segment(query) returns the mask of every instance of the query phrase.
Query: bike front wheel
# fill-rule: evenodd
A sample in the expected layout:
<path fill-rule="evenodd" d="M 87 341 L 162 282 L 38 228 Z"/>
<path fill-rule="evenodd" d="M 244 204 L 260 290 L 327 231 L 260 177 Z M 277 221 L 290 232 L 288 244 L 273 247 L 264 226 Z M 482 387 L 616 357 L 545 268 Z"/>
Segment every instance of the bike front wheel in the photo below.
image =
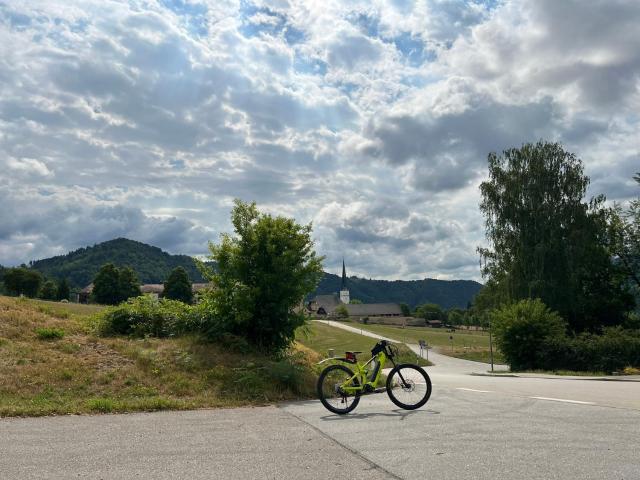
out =
<path fill-rule="evenodd" d="M 425 370 L 416 365 L 410 364 L 401 364 L 393 368 L 387 377 L 386 386 L 389 397 L 394 404 L 403 409 L 412 410 L 422 407 L 429 399 L 431 394 L 432 388 L 431 380 Z"/>
<path fill-rule="evenodd" d="M 337 414 L 346 414 L 353 410 L 358 404 L 360 400 L 360 391 L 352 392 L 346 392 L 340 387 L 351 379 L 349 385 L 355 387 L 359 386 L 358 378 L 353 378 L 354 374 L 350 369 L 342 365 L 331 365 L 322 371 L 318 380 L 317 387 L 317 391 L 319 398 L 324 406 L 330 411 Z"/>

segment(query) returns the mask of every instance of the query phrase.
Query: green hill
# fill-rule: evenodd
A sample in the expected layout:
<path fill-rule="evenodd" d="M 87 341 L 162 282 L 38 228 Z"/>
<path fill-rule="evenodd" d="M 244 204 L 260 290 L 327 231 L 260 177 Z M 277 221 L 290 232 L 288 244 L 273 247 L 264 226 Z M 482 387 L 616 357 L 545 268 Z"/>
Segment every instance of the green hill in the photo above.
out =
<path fill-rule="evenodd" d="M 358 299 L 365 303 L 407 303 L 411 308 L 424 303 L 435 303 L 446 309 L 456 307 L 465 308 L 482 286 L 479 282 L 468 280 L 455 280 L 451 281 L 432 279 L 406 281 L 402 280 L 389 281 L 385 280 L 370 280 L 351 276 L 348 280 L 348 287 L 351 299 Z M 341 276 L 326 273 L 314 294 L 329 294 L 338 292 L 341 284 Z"/>
<path fill-rule="evenodd" d="M 32 262 L 31 267 L 41 272 L 47 277 L 60 279 L 66 277 L 71 285 L 75 287 L 83 287 L 91 283 L 95 275 L 103 264 L 110 262 L 118 266 L 131 266 L 137 273 L 141 283 L 162 283 L 167 277 L 171 270 L 178 266 L 185 267 L 192 281 L 197 282 L 204 281 L 192 258 L 185 255 L 171 255 L 156 247 L 139 242 L 123 238 L 118 238 L 89 247 L 81 248 L 67 254 Z"/>

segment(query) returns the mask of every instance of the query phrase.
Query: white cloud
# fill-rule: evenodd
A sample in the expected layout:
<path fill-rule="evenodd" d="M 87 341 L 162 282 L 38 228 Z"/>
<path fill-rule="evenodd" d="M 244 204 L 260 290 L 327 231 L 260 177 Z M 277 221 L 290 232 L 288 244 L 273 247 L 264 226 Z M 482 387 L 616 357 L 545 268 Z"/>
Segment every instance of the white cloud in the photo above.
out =
<path fill-rule="evenodd" d="M 630 177 L 640 169 L 639 121 L 640 48 L 637 35 L 640 6 L 635 1 L 557 2 L 356 1 L 352 2 L 116 1 L 107 3 L 87 0 L 58 3 L 40 1 L 0 4 L 0 194 L 0 264 L 14 264 L 119 236 L 150 242 L 174 252 L 200 253 L 229 226 L 228 211 L 234 197 L 257 201 L 265 209 L 313 222 L 319 251 L 327 256 L 327 269 L 337 271 L 343 254 L 353 274 L 389 278 L 479 278 L 475 249 L 483 240 L 483 222 L 478 210 L 478 184 L 485 174 L 487 153 L 541 138 L 559 140 L 583 159 L 593 180 L 591 190 L 622 202 L 638 192 Z"/>

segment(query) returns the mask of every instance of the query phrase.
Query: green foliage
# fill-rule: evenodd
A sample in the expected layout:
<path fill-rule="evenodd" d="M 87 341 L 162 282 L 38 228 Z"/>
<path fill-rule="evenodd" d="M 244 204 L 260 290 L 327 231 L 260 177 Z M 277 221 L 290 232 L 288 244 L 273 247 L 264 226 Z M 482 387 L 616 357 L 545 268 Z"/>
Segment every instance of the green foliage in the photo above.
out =
<path fill-rule="evenodd" d="M 39 293 L 39 297 L 45 300 L 56 300 L 57 294 L 57 287 L 56 283 L 52 280 L 46 280 L 42 286 Z"/>
<path fill-rule="evenodd" d="M 168 299 L 177 300 L 189 304 L 192 302 L 193 298 L 192 285 L 187 272 L 184 268 L 180 266 L 171 271 L 171 272 L 164 284 L 164 289 L 163 296 Z"/>
<path fill-rule="evenodd" d="M 69 284 L 66 278 L 63 278 L 63 279 L 59 281 L 57 288 L 56 297 L 57 300 L 69 300 L 70 293 L 70 289 Z"/>
<path fill-rule="evenodd" d="M 419 318 L 423 318 L 426 320 L 445 320 L 445 314 L 439 305 L 432 303 L 427 303 L 417 307 L 415 311 L 415 316 Z"/>
<path fill-rule="evenodd" d="M 343 318 L 347 318 L 349 315 L 348 310 L 345 305 L 339 305 L 335 308 L 334 312 L 338 317 Z"/>
<path fill-rule="evenodd" d="M 93 282 L 93 290 L 92 295 L 94 300 L 98 303 L 108 305 L 114 305 L 124 301 L 129 298 L 141 295 L 138 279 L 136 274 L 130 267 L 118 268 L 113 263 L 107 263 L 101 267 Z"/>
<path fill-rule="evenodd" d="M 493 153 L 489 155 L 489 180 L 481 184 L 482 201 L 480 206 L 486 220 L 486 233 L 492 248 L 479 250 L 484 260 L 483 274 L 489 278 L 486 303 L 509 303 L 528 298 L 540 298 L 551 308 L 567 319 L 574 330 L 596 330 L 602 326 L 620 323 L 634 301 L 625 288 L 625 279 L 620 270 L 611 260 L 607 236 L 607 213 L 604 207 L 604 197 L 597 197 L 588 203 L 582 202 L 590 179 L 584 175 L 581 161 L 556 143 L 524 144 L 521 148 L 507 150 L 500 156 Z"/>
<path fill-rule="evenodd" d="M 297 311 L 305 296 L 315 288 L 322 274 L 321 259 L 315 254 L 311 237 L 311 225 L 303 226 L 297 224 L 293 219 L 260 213 L 254 203 L 249 204 L 236 200 L 231 217 L 236 236 L 224 234 L 219 245 L 210 244 L 211 258 L 217 265 L 216 271 L 207 273 L 213 284 L 213 288 L 203 296 L 198 308 L 209 337 L 216 338 L 226 332 L 246 338 L 249 342 L 269 352 L 280 352 L 287 348 L 293 340 L 296 328 L 304 323 L 304 314 Z"/>
<path fill-rule="evenodd" d="M 354 277 L 349 277 L 349 290 L 352 297 L 360 299 L 364 303 L 405 303 L 412 308 L 425 303 L 435 303 L 445 308 L 459 307 L 464 308 L 478 292 L 482 286 L 479 282 L 468 280 L 445 280 L 429 279 L 405 281 L 401 280 L 376 280 Z M 332 294 L 340 290 L 341 280 L 340 276 L 325 272 L 319 284 L 312 296 L 324 294 Z"/>
<path fill-rule="evenodd" d="M 364 303 L 360 300 L 356 298 L 352 298 L 354 299 L 350 299 L 350 304 L 361 304 Z"/>
<path fill-rule="evenodd" d="M 411 316 L 411 310 L 409 306 L 405 303 L 401 303 L 400 306 L 403 316 L 407 317 L 410 316 Z"/>
<path fill-rule="evenodd" d="M 599 371 L 609 372 L 620 371 L 627 367 L 640 367 L 640 330 L 626 330 L 621 327 L 607 327 L 602 334 L 583 333 L 574 337 L 566 336 L 547 338 L 540 347 L 539 361 L 536 368 L 548 370 Z"/>
<path fill-rule="evenodd" d="M 127 266 L 119 269 L 118 276 L 118 285 L 120 301 L 126 300 L 132 297 L 141 296 L 140 285 L 137 275 L 133 269 Z"/>
<path fill-rule="evenodd" d="M 121 298 L 119 280 L 119 270 L 113 263 L 107 263 L 100 268 L 100 270 L 93 281 L 93 289 L 92 294 L 93 298 L 97 303 L 109 305 L 114 305 L 121 302 Z"/>
<path fill-rule="evenodd" d="M 541 348 L 548 339 L 565 337 L 566 323 L 556 312 L 550 311 L 540 299 L 526 299 L 514 304 L 504 306 L 494 311 L 492 315 L 492 328 L 496 342 L 504 357 L 513 370 L 534 369 L 539 367 L 543 361 L 544 354 Z"/>
<path fill-rule="evenodd" d="M 191 279 L 197 282 L 203 282 L 202 277 L 193 258 L 185 255 L 170 255 L 159 248 L 135 241 L 119 238 L 88 247 L 82 248 L 67 254 L 33 262 L 32 267 L 41 272 L 49 278 L 67 278 L 71 286 L 82 288 L 89 284 L 103 265 L 110 262 L 119 267 L 129 265 L 138 274 L 142 283 L 162 283 L 174 268 L 181 266 L 187 271 Z"/>
<path fill-rule="evenodd" d="M 22 294 L 31 298 L 36 297 L 40 289 L 43 279 L 41 274 L 37 271 L 30 269 L 21 267 L 19 268 L 13 268 L 5 270 L 3 276 L 4 286 L 8 293 L 12 295 L 18 295 Z"/>
<path fill-rule="evenodd" d="M 98 332 L 102 335 L 130 335 L 138 337 L 150 336 L 159 337 L 167 337 L 173 335 L 178 335 L 197 330 L 197 326 L 194 322 L 191 307 L 179 301 L 164 299 L 156 300 L 150 296 L 133 297 L 128 301 L 117 306 L 106 309 L 97 315 L 98 321 Z"/>
<path fill-rule="evenodd" d="M 619 205 L 615 205 L 610 214 L 610 230 L 612 249 L 633 286 L 636 293 L 637 298 L 640 298 L 640 197 L 631 201 L 628 208 L 624 209 Z M 640 185 L 640 173 L 633 177 Z"/>
<path fill-rule="evenodd" d="M 464 314 L 462 313 L 458 310 L 452 310 L 448 312 L 448 323 L 455 326 L 463 325 L 464 323 Z"/>
<path fill-rule="evenodd" d="M 41 328 L 36 328 L 35 332 L 38 338 L 42 340 L 55 340 L 63 338 L 65 334 L 64 330 L 59 328 L 45 327 Z"/>

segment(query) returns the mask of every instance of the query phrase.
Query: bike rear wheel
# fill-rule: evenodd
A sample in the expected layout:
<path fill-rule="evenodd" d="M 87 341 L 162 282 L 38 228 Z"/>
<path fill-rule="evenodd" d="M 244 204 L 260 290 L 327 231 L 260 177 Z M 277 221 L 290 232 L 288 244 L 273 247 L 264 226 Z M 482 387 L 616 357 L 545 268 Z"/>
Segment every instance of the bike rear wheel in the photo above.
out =
<path fill-rule="evenodd" d="M 324 406 L 330 411 L 337 414 L 346 414 L 353 410 L 358 404 L 360 400 L 360 390 L 353 393 L 344 392 L 340 387 L 355 375 L 348 367 L 341 365 L 331 365 L 321 372 L 317 385 L 317 390 L 318 396 Z M 358 378 L 353 378 L 349 384 L 355 387 L 359 386 Z"/>
<path fill-rule="evenodd" d="M 431 380 L 425 370 L 416 365 L 410 364 L 401 364 L 392 369 L 387 378 L 386 385 L 388 395 L 392 402 L 399 407 L 404 409 L 411 410 L 419 408 L 425 404 L 429 399 L 431 394 L 432 388 Z"/>

